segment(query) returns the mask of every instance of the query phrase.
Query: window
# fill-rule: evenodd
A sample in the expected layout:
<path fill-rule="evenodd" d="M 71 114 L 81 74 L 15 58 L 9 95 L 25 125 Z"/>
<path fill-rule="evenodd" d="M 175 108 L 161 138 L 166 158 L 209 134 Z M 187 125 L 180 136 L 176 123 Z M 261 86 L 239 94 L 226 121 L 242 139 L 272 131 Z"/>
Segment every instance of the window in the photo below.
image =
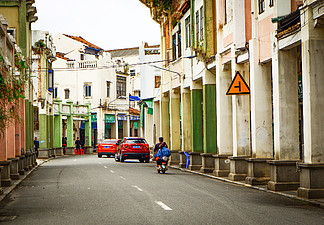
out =
<path fill-rule="evenodd" d="M 227 24 L 228 20 L 227 22 L 227 0 L 223 0 L 224 2 L 224 24 Z"/>
<path fill-rule="evenodd" d="M 190 16 L 188 16 L 185 20 L 185 27 L 186 43 L 186 48 L 190 47 L 191 45 L 191 36 L 190 21 Z"/>
<path fill-rule="evenodd" d="M 91 84 L 87 83 L 85 84 L 84 85 L 84 96 L 87 97 L 91 97 L 92 96 L 91 93 Z"/>
<path fill-rule="evenodd" d="M 58 93 L 58 89 L 59 88 L 55 87 L 53 93 L 53 98 L 57 98 Z"/>
<path fill-rule="evenodd" d="M 200 9 L 200 41 L 204 40 L 204 18 L 203 5 Z"/>
<path fill-rule="evenodd" d="M 199 42 L 199 11 L 197 11 L 196 14 L 196 42 Z"/>
<path fill-rule="evenodd" d="M 84 60 L 84 54 L 80 54 L 80 59 L 81 61 Z"/>
<path fill-rule="evenodd" d="M 106 81 L 107 93 L 107 97 L 110 97 L 110 86 L 111 82 L 110 81 Z"/>
<path fill-rule="evenodd" d="M 196 13 L 196 37 L 197 43 L 201 41 L 203 41 L 204 37 L 203 34 L 204 36 L 204 18 L 203 5 Z"/>
<path fill-rule="evenodd" d="M 64 91 L 65 95 L 65 99 L 69 99 L 70 97 L 70 90 L 69 89 L 65 89 Z"/>
<path fill-rule="evenodd" d="M 135 76 L 136 74 L 136 73 L 135 69 L 131 69 L 130 72 L 130 76 Z"/>
<path fill-rule="evenodd" d="M 117 76 L 117 98 L 121 96 L 126 96 L 126 77 L 121 76 Z"/>
<path fill-rule="evenodd" d="M 176 40 L 176 36 L 178 35 L 174 34 L 173 36 L 172 34 L 172 56 L 174 61 L 176 58 L 176 50 L 177 52 L 176 45 L 177 47 Z"/>
<path fill-rule="evenodd" d="M 155 76 L 155 88 L 159 88 L 161 84 L 161 76 Z"/>
<path fill-rule="evenodd" d="M 145 144 L 148 143 L 144 140 L 146 139 L 126 139 L 125 143 L 134 144 L 141 143 Z"/>
<path fill-rule="evenodd" d="M 7 28 L 7 33 L 11 35 L 15 38 L 16 38 L 16 28 Z"/>
<path fill-rule="evenodd" d="M 274 0 L 270 0 L 270 4 L 269 5 L 270 7 L 274 6 Z"/>
<path fill-rule="evenodd" d="M 259 10 L 259 14 L 263 13 L 265 10 L 265 0 L 258 0 Z"/>
<path fill-rule="evenodd" d="M 179 26 L 177 34 L 177 44 L 178 58 L 180 58 L 182 54 L 181 51 L 182 51 L 181 48 L 181 23 L 179 23 L 178 26 Z"/>

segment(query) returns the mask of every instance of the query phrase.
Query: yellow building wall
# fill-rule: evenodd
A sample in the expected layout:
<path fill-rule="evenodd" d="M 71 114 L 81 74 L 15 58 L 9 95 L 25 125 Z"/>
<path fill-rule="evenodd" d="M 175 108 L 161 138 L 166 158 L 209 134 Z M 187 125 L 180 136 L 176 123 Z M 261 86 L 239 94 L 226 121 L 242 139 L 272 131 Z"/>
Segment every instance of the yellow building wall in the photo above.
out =
<path fill-rule="evenodd" d="M 16 28 L 16 35 L 17 43 L 19 43 L 19 8 L 17 7 L 0 7 L 0 14 L 2 14 L 7 20 L 9 24 L 9 28 Z"/>

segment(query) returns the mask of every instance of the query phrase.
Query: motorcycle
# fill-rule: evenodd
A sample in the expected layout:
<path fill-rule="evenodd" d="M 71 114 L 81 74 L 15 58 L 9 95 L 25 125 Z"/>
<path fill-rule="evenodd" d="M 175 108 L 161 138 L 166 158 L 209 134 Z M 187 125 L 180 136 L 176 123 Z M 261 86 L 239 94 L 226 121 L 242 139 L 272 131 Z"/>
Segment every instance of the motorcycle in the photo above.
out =
<path fill-rule="evenodd" d="M 167 162 L 168 164 L 168 157 L 164 156 L 163 156 L 161 160 L 161 165 L 158 165 L 157 170 L 158 173 L 161 173 L 161 171 L 164 175 L 165 173 L 168 169 Z"/>

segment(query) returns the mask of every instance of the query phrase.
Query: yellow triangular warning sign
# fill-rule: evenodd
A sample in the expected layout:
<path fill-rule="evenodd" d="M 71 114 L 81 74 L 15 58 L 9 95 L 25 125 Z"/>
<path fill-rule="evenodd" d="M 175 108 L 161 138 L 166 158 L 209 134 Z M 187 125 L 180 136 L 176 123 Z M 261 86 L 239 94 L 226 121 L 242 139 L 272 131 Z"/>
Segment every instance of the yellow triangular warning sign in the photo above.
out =
<path fill-rule="evenodd" d="M 236 72 L 236 74 L 230 86 L 229 87 L 227 92 L 226 95 L 233 95 L 246 94 L 250 94 L 250 90 L 247 84 L 239 72 Z"/>

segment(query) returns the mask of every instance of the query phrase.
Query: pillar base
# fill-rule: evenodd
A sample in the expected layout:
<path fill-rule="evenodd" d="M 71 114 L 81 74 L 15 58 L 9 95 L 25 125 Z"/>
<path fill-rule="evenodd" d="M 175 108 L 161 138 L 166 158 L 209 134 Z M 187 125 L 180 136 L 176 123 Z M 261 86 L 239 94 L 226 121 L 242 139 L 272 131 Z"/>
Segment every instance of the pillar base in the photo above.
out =
<path fill-rule="evenodd" d="M 300 169 L 300 186 L 297 191 L 297 195 L 304 198 L 311 199 L 315 199 L 324 198 L 324 163 L 311 164 L 309 163 L 300 163 L 298 165 Z"/>
<path fill-rule="evenodd" d="M 10 176 L 11 180 L 19 180 L 20 178 L 18 171 L 19 167 L 18 169 L 19 165 L 19 158 L 10 158 L 9 160 L 11 161 L 10 170 Z"/>
<path fill-rule="evenodd" d="M 10 167 L 11 161 L 7 160 L 9 161 L 0 161 L 0 166 L 4 167 L 3 168 L 1 171 L 1 186 L 3 186 L 7 187 L 12 185 L 12 180 L 10 178 Z"/>
<path fill-rule="evenodd" d="M 246 159 L 250 158 L 250 156 L 231 156 L 233 157 L 229 157 L 230 161 L 230 172 L 228 176 L 229 179 L 235 181 L 244 181 L 247 176 L 248 172 L 248 165 Z"/>
<path fill-rule="evenodd" d="M 219 177 L 227 177 L 229 175 L 230 171 L 230 165 L 228 157 L 232 156 L 231 155 L 227 155 L 215 154 L 217 155 L 213 155 L 214 160 L 215 168 L 213 171 L 213 175 Z"/>
<path fill-rule="evenodd" d="M 25 173 L 24 169 L 25 165 L 24 167 L 25 159 L 25 155 L 20 155 L 22 156 L 19 156 L 18 168 L 18 172 L 20 175 L 24 175 Z"/>
<path fill-rule="evenodd" d="M 74 149 L 76 148 L 73 147 L 67 147 L 66 150 L 66 155 L 75 155 Z"/>
<path fill-rule="evenodd" d="M 267 184 L 270 179 L 270 167 L 268 163 L 267 164 L 267 160 L 272 160 L 272 158 L 249 158 L 248 160 L 247 158 L 248 166 L 248 175 L 246 178 L 246 183 L 252 185 L 256 185 Z"/>
<path fill-rule="evenodd" d="M 184 153 L 184 151 L 180 151 L 178 152 L 179 154 L 179 166 L 178 164 L 179 168 L 186 168 L 187 158 Z"/>
<path fill-rule="evenodd" d="M 85 148 L 84 151 L 85 154 L 92 154 L 91 149 L 92 151 L 92 146 L 85 146 L 87 147 L 83 147 Z"/>
<path fill-rule="evenodd" d="M 56 157 L 57 156 L 63 156 L 64 155 L 63 152 L 63 148 L 59 147 L 61 148 L 56 148 L 54 149 Z"/>
<path fill-rule="evenodd" d="M 55 158 L 56 154 L 55 155 L 55 150 L 56 149 L 53 148 L 49 149 L 49 155 L 51 159 L 52 157 Z"/>
<path fill-rule="evenodd" d="M 212 153 L 202 153 L 200 154 L 202 158 L 202 167 L 200 168 L 200 172 L 205 173 L 213 173 L 215 166 L 214 162 L 214 158 L 212 157 Z"/>
<path fill-rule="evenodd" d="M 26 153 L 27 159 L 27 166 L 28 170 L 31 170 L 33 167 L 32 159 L 33 153 Z"/>
<path fill-rule="evenodd" d="M 49 151 L 49 149 L 39 149 L 38 152 L 39 150 L 38 158 L 41 159 L 46 159 L 50 158 L 50 154 L 51 154 Z"/>
<path fill-rule="evenodd" d="M 300 184 L 299 181 L 299 174 L 296 167 L 297 160 L 270 160 L 266 162 L 270 165 L 270 180 L 267 185 L 268 190 L 279 191 L 297 190 Z"/>
<path fill-rule="evenodd" d="M 199 155 L 202 153 L 198 152 L 189 152 L 190 158 L 190 164 L 188 168 L 190 170 L 200 170 L 200 169 L 202 165 L 202 157 Z"/>
<path fill-rule="evenodd" d="M 169 161 L 169 165 L 175 166 L 179 166 L 178 165 L 180 161 L 180 159 L 179 150 L 170 150 L 171 154 L 170 160 Z"/>

